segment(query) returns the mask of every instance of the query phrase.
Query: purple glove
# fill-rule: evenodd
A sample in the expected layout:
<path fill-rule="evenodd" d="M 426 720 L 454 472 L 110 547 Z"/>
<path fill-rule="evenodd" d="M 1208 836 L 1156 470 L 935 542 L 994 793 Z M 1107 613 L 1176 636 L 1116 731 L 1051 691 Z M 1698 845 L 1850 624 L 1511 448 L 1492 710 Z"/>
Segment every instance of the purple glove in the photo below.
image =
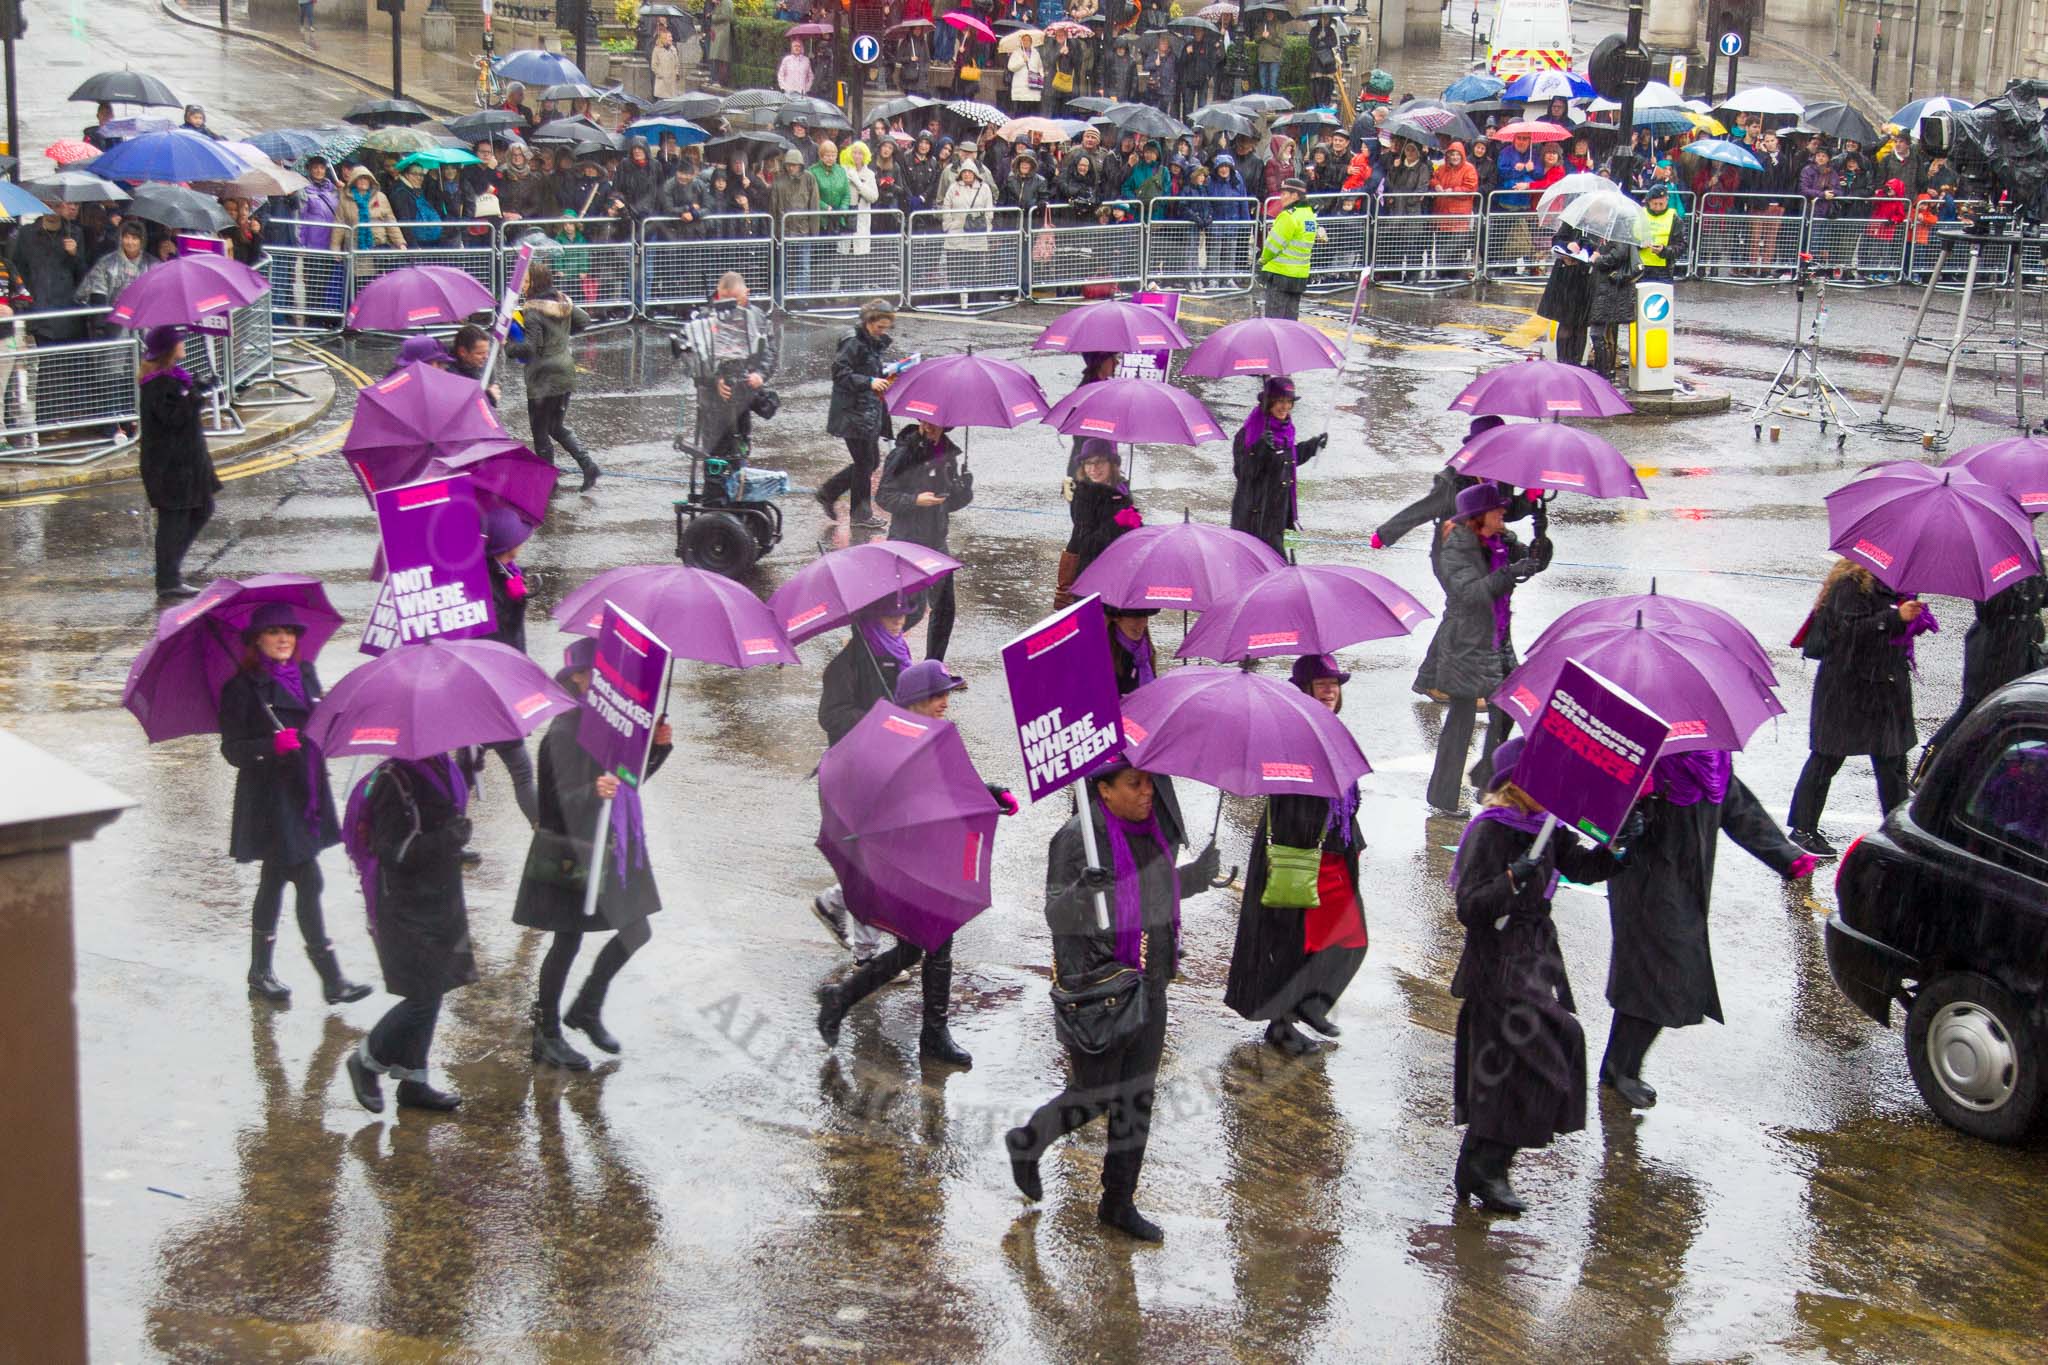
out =
<path fill-rule="evenodd" d="M 1141 513 L 1135 507 L 1127 507 L 1120 510 L 1114 514 L 1113 521 L 1117 524 L 1128 529 L 1137 529 L 1142 527 L 1144 523 Z"/>
<path fill-rule="evenodd" d="M 1014 816 L 1019 812 L 1020 804 L 1013 794 L 1006 789 L 997 794 L 996 798 L 1004 816 Z"/>
<path fill-rule="evenodd" d="M 1376 550 L 1386 548 L 1378 532 L 1373 532 L 1370 537 L 1369 541 L 1370 547 Z"/>
<path fill-rule="evenodd" d="M 513 600 L 523 600 L 528 596 L 528 590 L 522 575 L 509 577 L 506 583 L 506 596 Z"/>
<path fill-rule="evenodd" d="M 274 753 L 281 756 L 301 751 L 302 744 L 299 732 L 296 728 L 285 728 L 274 733 L 273 738 Z"/>
<path fill-rule="evenodd" d="M 1811 854 L 1804 854 L 1793 863 L 1787 875 L 1788 880 L 1802 880 L 1812 875 L 1819 863 L 1818 856 Z"/>

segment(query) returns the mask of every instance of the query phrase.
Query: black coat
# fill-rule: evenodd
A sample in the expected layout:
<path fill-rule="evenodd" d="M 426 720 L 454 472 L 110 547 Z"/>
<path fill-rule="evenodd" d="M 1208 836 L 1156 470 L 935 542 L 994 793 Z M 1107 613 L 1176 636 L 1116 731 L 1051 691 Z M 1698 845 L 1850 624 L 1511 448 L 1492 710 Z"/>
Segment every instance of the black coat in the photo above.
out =
<path fill-rule="evenodd" d="M 371 847 L 378 861 L 377 902 L 370 926 L 387 992 L 401 996 L 439 995 L 475 982 L 478 977 L 464 899 L 460 853 L 471 835 L 470 823 L 436 781 L 422 776 L 413 764 L 384 763 L 372 775 L 367 799 Z"/>
<path fill-rule="evenodd" d="M 901 667 L 892 656 L 875 657 L 857 629 L 849 641 L 828 665 L 824 675 L 818 713 L 819 723 L 826 733 L 828 747 L 843 738 L 866 714 L 876 701 L 892 697 Z"/>
<path fill-rule="evenodd" d="M 157 509 L 181 509 L 207 506 L 223 485 L 216 475 L 200 422 L 203 401 L 194 382 L 173 366 L 145 380 L 140 387 L 140 471 L 148 503 Z"/>
<path fill-rule="evenodd" d="M 1467 934 L 1450 992 L 1461 1000 L 1454 1050 L 1454 1123 L 1470 1125 L 1472 1136 L 1518 1147 L 1544 1146 L 1556 1135 L 1584 1128 L 1587 1096 L 1584 1040 L 1545 891 L 1553 868 L 1582 886 L 1604 880 L 1615 872 L 1614 858 L 1603 849 L 1588 849 L 1566 828 L 1558 826 L 1535 874 L 1517 890 L 1506 868 L 1532 846 L 1533 836 L 1496 821 L 1476 821 L 1468 826 L 1457 857 L 1456 913 Z"/>
<path fill-rule="evenodd" d="M 1821 632 L 1826 652 L 1817 669 L 1810 706 L 1809 745 L 1813 752 L 1840 756 L 1859 755 L 1892 756 L 1908 754 L 1917 741 L 1913 715 L 1911 674 L 1905 651 L 1890 642 L 1906 628 L 1899 614 L 1900 597 L 1877 582 L 1866 592 L 1853 576 L 1846 576 L 1835 584 L 1816 614 L 1812 630 Z"/>
<path fill-rule="evenodd" d="M 874 392 L 871 381 L 883 375 L 883 355 L 892 343 L 890 338 L 872 338 L 864 328 L 857 328 L 837 346 L 832 369 L 832 389 L 826 425 L 828 435 L 858 440 L 888 438 L 894 431 L 881 394 Z"/>
<path fill-rule="evenodd" d="M 873 500 L 891 515 L 889 538 L 943 551 L 947 548 L 950 514 L 972 503 L 973 483 L 971 472 L 958 466 L 959 446 L 942 435 L 935 450 L 917 424 L 903 428 L 887 461 Z M 919 505 L 919 495 L 933 492 L 943 500 L 935 505 Z"/>
<path fill-rule="evenodd" d="M 10 258 L 15 278 L 27 287 L 35 310 L 44 312 L 71 309 L 77 288 L 94 258 L 85 228 L 79 222 L 62 223 L 56 232 L 45 231 L 39 220 L 29 220 L 17 229 Z M 86 338 L 85 319 L 77 316 L 40 321 L 31 313 L 26 320 L 33 335 L 42 344 L 73 342 Z M 62 244 L 68 237 L 75 245 L 75 251 L 66 252 Z"/>
<path fill-rule="evenodd" d="M 239 862 L 272 861 L 286 866 L 310 860 L 339 841 L 339 827 L 325 764 L 308 745 L 294 754 L 277 755 L 273 737 L 278 729 L 303 729 L 323 691 L 310 661 L 299 664 L 309 704 L 300 703 L 259 664 L 256 670 L 237 672 L 223 687 L 220 700 L 221 754 L 237 771 L 229 852 Z M 309 795 L 317 787 L 315 820 L 307 820 Z"/>
<path fill-rule="evenodd" d="M 1589 321 L 1594 327 L 1632 322 L 1635 306 L 1635 285 L 1642 272 L 1635 251 L 1625 244 L 1610 243 L 1599 252 L 1589 269 L 1591 286 Z"/>
<path fill-rule="evenodd" d="M 1060 980 L 1080 980 L 1116 963 L 1113 888 L 1104 892 L 1111 902 L 1112 930 L 1098 930 L 1093 895 L 1081 881 L 1087 861 L 1077 813 L 1056 832 L 1049 846 L 1045 912 L 1052 934 L 1055 973 Z M 1132 838 L 1129 846 L 1141 889 L 1141 920 L 1145 935 L 1145 973 L 1148 981 L 1161 985 L 1175 974 L 1178 949 L 1173 922 L 1174 890 L 1183 900 L 1207 890 L 1206 884 L 1193 884 L 1149 838 Z M 1091 791 L 1087 809 L 1093 821 L 1100 867 L 1114 870 L 1103 807 Z"/>
<path fill-rule="evenodd" d="M 2014 584 L 1975 606 L 1975 619 L 1965 635 L 1962 691 L 1964 699 L 1974 704 L 2007 683 L 2048 665 L 2048 655 L 2044 655 L 2043 607 L 2048 604 L 2048 577 L 2033 575 Z"/>
<path fill-rule="evenodd" d="M 1326 437 L 1297 440 L 1292 462 L 1268 433 L 1248 449 L 1242 427 L 1233 441 L 1233 470 L 1236 483 L 1230 519 L 1231 528 L 1257 537 L 1284 554 L 1284 532 L 1297 524 L 1294 509 L 1298 466 L 1319 454 Z"/>
<path fill-rule="evenodd" d="M 1304 998 L 1321 992 L 1335 997 L 1314 967 L 1334 954 L 1347 959 L 1346 983 L 1365 953 L 1360 949 L 1328 948 L 1311 955 L 1305 951 L 1306 910 L 1268 908 L 1261 903 L 1270 871 L 1266 848 L 1269 829 L 1274 842 L 1297 848 L 1320 846 L 1324 852 L 1342 854 L 1354 896 L 1359 892 L 1359 862 L 1365 844 L 1355 813 L 1345 834 L 1324 834 L 1332 802 L 1312 795 L 1271 797 L 1255 835 L 1246 874 L 1238 928 L 1226 984 L 1225 1003 L 1246 1019 L 1265 1020 L 1289 1017 Z"/>
<path fill-rule="evenodd" d="M 1133 498 L 1127 486 L 1095 483 L 1078 477 L 1073 481 L 1070 514 L 1072 527 L 1065 551 L 1076 556 L 1075 574 L 1085 570 L 1112 542 L 1130 529 L 1114 520 L 1118 513 L 1133 506 Z"/>
<path fill-rule="evenodd" d="M 1783 877 L 1801 855 L 1739 778 L 1732 778 L 1724 801 L 1677 806 L 1654 796 L 1638 803 L 1647 821 L 1644 833 L 1630 846 L 1627 862 L 1608 882 L 1612 950 L 1605 997 L 1615 1010 L 1669 1028 L 1691 1026 L 1706 1018 L 1724 1021 L 1710 951 L 1708 913 L 1719 835 L 1723 833 Z"/>
<path fill-rule="evenodd" d="M 1583 328 L 1590 323 L 1592 304 L 1591 265 L 1572 257 L 1552 253 L 1550 272 L 1536 310 L 1537 316 L 1556 322 L 1561 329 Z M 1561 226 L 1553 238 L 1553 246 L 1576 244 L 1577 233 L 1568 226 Z"/>
<path fill-rule="evenodd" d="M 1376 530 L 1383 546 L 1392 546 L 1410 531 L 1426 522 L 1434 525 L 1454 516 L 1457 493 L 1480 482 L 1480 478 L 1459 474 L 1447 465 L 1433 476 L 1430 488 L 1424 495 L 1397 513 Z M 1536 504 L 1523 493 L 1502 486 L 1509 500 L 1504 519 L 1510 522 L 1526 519 L 1533 513 Z M 1430 549 L 1431 559 L 1436 559 L 1441 543 L 1441 535 L 1433 535 Z"/>
<path fill-rule="evenodd" d="M 594 787 L 601 770 L 577 738 L 585 713 L 582 707 L 554 718 L 540 744 L 538 774 L 538 821 L 514 909 L 514 924 L 555 933 L 605 929 L 624 930 L 662 909 L 651 866 L 629 857 L 629 875 L 622 880 L 618 871 L 616 838 L 608 838 L 604 857 L 604 879 L 597 899 L 598 921 L 583 917 L 585 886 L 556 875 L 534 876 L 537 867 L 559 874 L 561 862 L 571 858 L 587 877 L 594 835 L 602 803 Z M 672 746 L 655 746 L 650 750 L 647 775 L 657 772 L 672 751 Z"/>
<path fill-rule="evenodd" d="M 1490 569 L 1487 551 L 1469 525 L 1455 523 L 1443 542 L 1435 565 L 1447 599 L 1431 650 L 1436 688 L 1453 697 L 1480 698 L 1490 696 L 1518 663 L 1511 637 L 1496 646 L 1494 601 L 1513 592 L 1516 584 L 1509 567 Z M 1509 531 L 1501 534 L 1509 549 L 1509 565 L 1531 554 Z"/>
<path fill-rule="evenodd" d="M 513 598 L 506 592 L 510 577 L 503 566 L 494 558 L 487 557 L 496 627 L 488 638 L 510 646 L 524 653 L 527 649 L 526 624 L 529 597 Z"/>

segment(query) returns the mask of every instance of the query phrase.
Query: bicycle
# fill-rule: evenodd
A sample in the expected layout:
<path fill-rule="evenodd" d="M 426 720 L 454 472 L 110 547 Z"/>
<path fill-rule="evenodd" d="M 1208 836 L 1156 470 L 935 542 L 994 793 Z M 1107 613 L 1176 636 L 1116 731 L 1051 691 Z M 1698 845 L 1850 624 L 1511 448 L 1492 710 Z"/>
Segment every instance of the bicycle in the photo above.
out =
<path fill-rule="evenodd" d="M 505 91 L 495 72 L 492 57 L 487 52 L 477 55 L 475 62 L 478 72 L 474 100 L 478 109 L 492 109 L 500 106 L 503 102 Z"/>

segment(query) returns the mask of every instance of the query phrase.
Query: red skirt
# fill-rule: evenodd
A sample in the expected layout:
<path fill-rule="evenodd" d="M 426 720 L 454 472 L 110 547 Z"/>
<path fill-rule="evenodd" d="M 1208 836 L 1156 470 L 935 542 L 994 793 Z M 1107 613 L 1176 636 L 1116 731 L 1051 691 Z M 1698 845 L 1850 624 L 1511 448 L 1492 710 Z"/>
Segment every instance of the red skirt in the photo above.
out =
<path fill-rule="evenodd" d="M 1319 865 L 1318 884 L 1319 905 L 1304 912 L 1304 951 L 1311 954 L 1330 947 L 1367 948 L 1368 938 L 1360 905 L 1351 882 L 1346 861 L 1343 855 L 1324 851 Z"/>

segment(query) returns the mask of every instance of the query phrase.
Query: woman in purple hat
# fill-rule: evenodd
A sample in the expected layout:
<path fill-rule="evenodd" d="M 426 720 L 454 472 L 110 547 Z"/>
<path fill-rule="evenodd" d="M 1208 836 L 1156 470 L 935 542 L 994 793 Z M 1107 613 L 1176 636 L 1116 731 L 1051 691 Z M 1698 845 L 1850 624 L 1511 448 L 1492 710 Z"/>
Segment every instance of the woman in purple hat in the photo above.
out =
<path fill-rule="evenodd" d="M 1254 839 L 1224 1001 L 1246 1019 L 1267 1021 L 1266 1042 L 1296 1057 L 1317 1051 L 1322 1045 L 1293 1026 L 1296 1019 L 1328 1038 L 1341 1032 L 1328 1014 L 1363 963 L 1368 945 L 1359 887 L 1359 861 L 1365 845 L 1357 817 L 1359 794 L 1356 782 L 1342 797 L 1271 796 Z M 1316 905 L 1304 909 L 1264 904 L 1271 871 L 1268 845 L 1320 850 Z M 1292 684 L 1335 712 L 1342 711 L 1342 687 L 1351 677 L 1328 655 L 1298 657 L 1291 672 Z"/>
<path fill-rule="evenodd" d="M 301 732 L 323 692 L 311 661 L 297 656 L 304 625 L 288 603 L 272 602 L 259 605 L 242 634 L 244 662 L 222 687 L 220 699 L 221 753 L 236 772 L 230 853 L 239 862 L 258 862 L 259 873 L 251 920 L 252 944 L 247 983 L 251 996 L 275 1004 L 288 1004 L 292 994 L 274 974 L 273 956 L 285 885 L 294 887 L 296 916 L 306 952 L 320 977 L 328 1004 L 355 1002 L 369 996 L 371 988 L 346 979 L 325 928 L 321 899 L 323 881 L 317 860 L 320 851 L 341 840 L 324 758 Z"/>
<path fill-rule="evenodd" d="M 1258 405 L 1249 415 L 1233 442 L 1233 466 L 1236 485 L 1229 522 L 1233 529 L 1253 535 L 1286 557 L 1286 534 L 1298 526 L 1298 467 L 1319 453 L 1328 439 L 1326 434 L 1297 442 L 1292 416 L 1297 394 L 1291 379 L 1274 377 L 1266 379 Z"/>
<path fill-rule="evenodd" d="M 1447 600 L 1432 648 L 1435 652 L 1435 683 L 1449 699 L 1426 796 L 1430 805 L 1447 814 L 1464 813 L 1463 769 L 1468 755 L 1478 707 L 1487 707 L 1489 729 L 1480 760 L 1469 773 L 1474 788 L 1486 790 L 1495 751 L 1507 737 L 1511 722 L 1507 714 L 1488 700 L 1518 662 L 1512 642 L 1510 598 L 1515 588 L 1542 570 L 1549 560 L 1547 539 L 1525 548 L 1505 527 L 1506 497 L 1490 481 L 1459 492 L 1453 520 L 1444 526 L 1436 569 Z"/>
<path fill-rule="evenodd" d="M 1143 525 L 1142 514 L 1136 509 L 1131 489 L 1121 476 L 1120 452 L 1114 443 L 1091 437 L 1080 438 L 1078 452 L 1070 467 L 1067 490 L 1072 526 L 1070 537 L 1060 559 L 1054 603 L 1055 610 L 1062 610 L 1073 603 L 1072 583 L 1118 537 Z"/>
<path fill-rule="evenodd" d="M 146 332 L 138 374 L 140 409 L 139 464 L 147 500 L 157 513 L 155 540 L 155 583 L 159 605 L 196 596 L 201 589 L 182 580 L 182 560 L 212 515 L 215 495 L 223 486 L 215 472 L 200 421 L 207 387 L 182 367 L 184 345 L 177 327 L 161 325 Z"/>
<path fill-rule="evenodd" d="M 1533 851 L 1545 812 L 1514 780 L 1524 742 L 1519 736 L 1502 745 L 1482 808 L 1463 832 L 1451 876 L 1458 918 L 1467 933 L 1450 992 L 1461 1000 L 1454 1047 L 1454 1123 L 1467 1126 L 1453 1178 L 1459 1204 L 1474 1196 L 1490 1212 L 1519 1213 L 1527 1206 L 1509 1182 L 1509 1167 L 1517 1151 L 1584 1128 L 1587 1097 L 1584 1037 L 1550 912 L 1560 874 L 1583 886 L 1609 879 L 1626 858 L 1626 843 L 1642 826 L 1633 814 L 1616 837 L 1614 849 L 1587 848 L 1561 823 L 1540 852 Z"/>

